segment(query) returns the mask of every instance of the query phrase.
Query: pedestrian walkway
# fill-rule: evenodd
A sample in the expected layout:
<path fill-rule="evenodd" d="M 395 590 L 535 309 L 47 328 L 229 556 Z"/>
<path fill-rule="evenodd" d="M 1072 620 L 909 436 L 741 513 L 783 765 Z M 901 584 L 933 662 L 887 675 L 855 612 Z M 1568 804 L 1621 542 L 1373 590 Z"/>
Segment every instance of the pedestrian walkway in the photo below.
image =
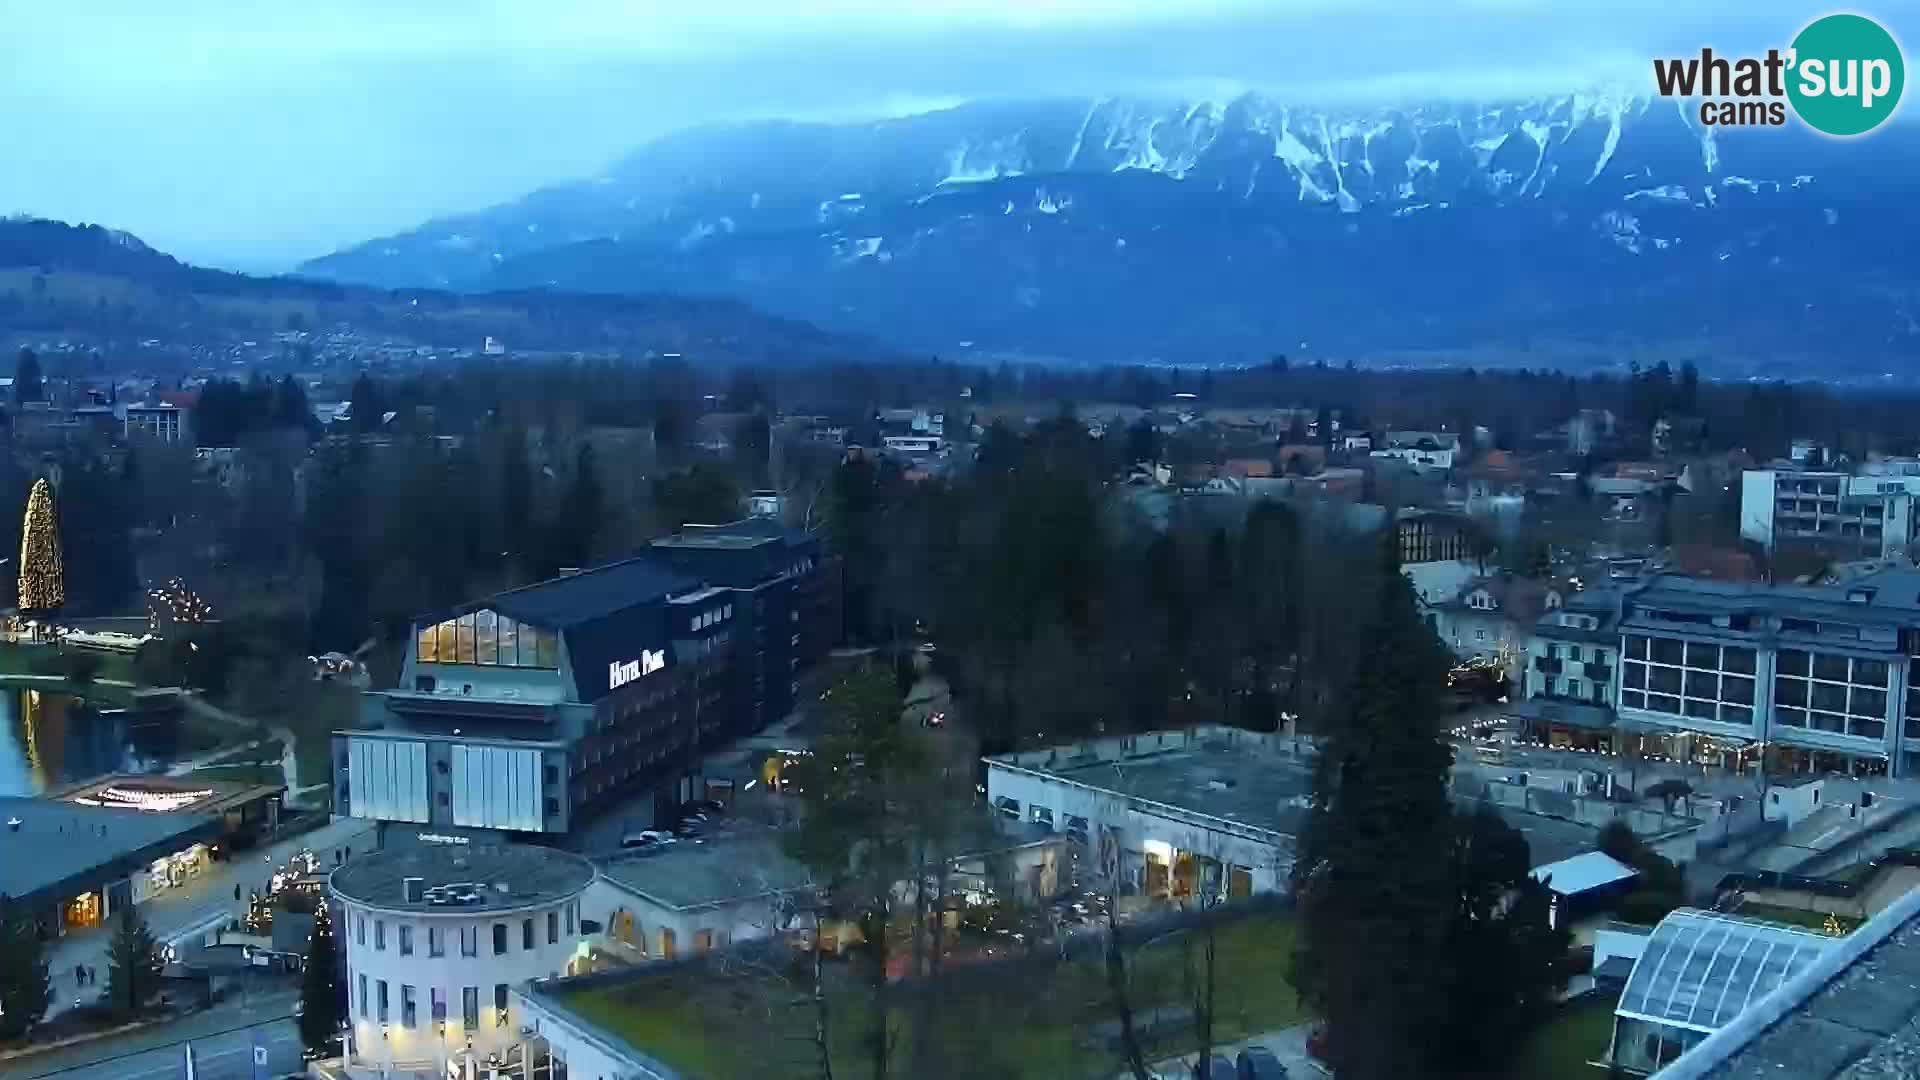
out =
<path fill-rule="evenodd" d="M 214 863 L 179 886 L 163 890 L 137 907 L 157 942 L 164 946 L 216 927 L 243 914 L 250 891 L 265 894 L 271 874 L 301 850 L 312 850 L 326 869 L 348 858 L 354 850 L 365 852 L 375 849 L 374 822 L 344 817 L 309 832 Z M 102 926 L 71 931 L 49 948 L 49 964 L 55 998 L 46 1018 L 50 1019 L 81 1001 L 92 1001 L 104 991 L 109 969 L 108 955 L 113 919 Z M 76 982 L 76 964 L 93 967 L 97 981 L 82 986 Z"/>

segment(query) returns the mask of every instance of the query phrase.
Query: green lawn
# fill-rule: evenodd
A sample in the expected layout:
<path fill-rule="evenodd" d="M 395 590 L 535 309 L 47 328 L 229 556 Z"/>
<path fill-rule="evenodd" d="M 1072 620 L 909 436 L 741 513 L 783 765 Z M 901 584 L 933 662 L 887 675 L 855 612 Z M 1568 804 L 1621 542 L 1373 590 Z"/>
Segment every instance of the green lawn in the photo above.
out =
<path fill-rule="evenodd" d="M 1617 995 L 1607 994 L 1586 997 L 1563 1008 L 1555 1018 L 1528 1037 L 1506 1080 L 1603 1080 L 1607 1071 L 1589 1064 L 1604 1057 L 1611 1036 L 1614 1010 L 1618 1000 Z"/>
<path fill-rule="evenodd" d="M 1110 992 L 1097 956 L 1068 961 L 1039 957 L 948 970 L 937 987 L 895 984 L 888 1022 L 896 1059 L 905 1071 L 917 1037 L 942 1074 L 1049 1079 L 1110 1076 L 1122 1066 L 1116 1054 L 1090 1038 L 1095 1027 L 1113 1020 Z M 716 978 L 708 977 L 636 979 L 568 994 L 567 1005 L 657 1058 L 708 1080 L 809 1076 L 814 1011 L 795 985 L 758 972 Z M 1216 945 L 1216 1043 L 1299 1022 L 1300 1004 L 1284 977 L 1294 926 L 1283 917 L 1261 914 L 1220 927 Z M 866 1075 L 874 1024 L 866 989 L 854 984 L 845 965 L 829 964 L 829 1013 L 836 1077 L 854 1080 Z M 1190 1003 L 1188 969 L 1200 962 L 1197 934 L 1159 939 L 1138 953 L 1129 981 L 1135 1010 Z M 1153 1044 L 1149 1056 L 1158 1060 L 1196 1047 L 1189 1027 L 1179 1036 Z"/>
<path fill-rule="evenodd" d="M 1767 904 L 1747 902 L 1732 913 L 1741 917 L 1770 921 L 1826 933 L 1828 916 L 1824 913 Z M 1860 920 L 1849 916 L 1842 915 L 1837 917 L 1840 928 L 1846 933 L 1850 933 L 1859 926 Z"/>

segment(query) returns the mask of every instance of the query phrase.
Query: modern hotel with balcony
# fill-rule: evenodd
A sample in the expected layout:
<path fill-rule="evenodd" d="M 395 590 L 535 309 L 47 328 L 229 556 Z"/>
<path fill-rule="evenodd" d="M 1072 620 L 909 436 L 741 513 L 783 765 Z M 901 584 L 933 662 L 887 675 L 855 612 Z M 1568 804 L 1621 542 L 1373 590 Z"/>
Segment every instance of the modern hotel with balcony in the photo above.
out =
<path fill-rule="evenodd" d="M 1890 569 L 1843 586 L 1765 586 L 1661 575 L 1628 586 L 1617 595 L 1595 593 L 1543 618 L 1536 630 L 1524 708 L 1592 721 L 1583 727 L 1610 734 L 1615 749 L 1628 740 L 1675 760 L 1740 769 L 1764 768 L 1768 776 L 1832 772 L 1860 775 L 1920 775 L 1920 572 Z M 1571 673 L 1575 648 L 1581 648 L 1578 676 Z M 1579 627 L 1561 625 L 1570 616 L 1583 616 Z"/>
<path fill-rule="evenodd" d="M 364 695 L 360 729 L 335 733 L 336 805 L 345 814 L 390 823 L 382 842 L 467 834 L 564 834 L 619 801 L 623 819 L 641 828 L 691 800 L 715 796 L 701 778 L 701 756 L 735 738 L 755 733 L 791 712 L 798 675 L 826 654 L 837 634 L 837 584 L 816 540 L 769 523 L 744 522 L 695 530 L 657 543 L 639 556 L 572 573 L 423 616 L 415 622 L 397 688 Z M 633 797 L 650 792 L 652 806 L 634 807 Z"/>
<path fill-rule="evenodd" d="M 726 594 L 641 557 L 572 573 L 427 616 L 416 622 L 397 689 L 370 692 L 363 697 L 362 729 L 335 733 L 336 805 L 347 815 L 408 827 L 432 837 L 474 830 L 490 834 L 560 834 L 615 799 L 656 788 L 663 810 L 683 800 L 684 774 L 697 767 L 699 752 L 730 734 L 724 675 L 739 613 Z"/>

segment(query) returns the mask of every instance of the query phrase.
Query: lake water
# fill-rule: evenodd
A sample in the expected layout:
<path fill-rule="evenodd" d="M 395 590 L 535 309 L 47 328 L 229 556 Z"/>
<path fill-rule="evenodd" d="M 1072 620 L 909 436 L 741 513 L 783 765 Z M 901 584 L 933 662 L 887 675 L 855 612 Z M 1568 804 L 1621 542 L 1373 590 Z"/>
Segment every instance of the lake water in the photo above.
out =
<path fill-rule="evenodd" d="M 0 795 L 36 795 L 48 789 L 127 768 L 131 757 L 120 713 L 103 713 L 73 695 L 38 690 L 0 687 Z"/>

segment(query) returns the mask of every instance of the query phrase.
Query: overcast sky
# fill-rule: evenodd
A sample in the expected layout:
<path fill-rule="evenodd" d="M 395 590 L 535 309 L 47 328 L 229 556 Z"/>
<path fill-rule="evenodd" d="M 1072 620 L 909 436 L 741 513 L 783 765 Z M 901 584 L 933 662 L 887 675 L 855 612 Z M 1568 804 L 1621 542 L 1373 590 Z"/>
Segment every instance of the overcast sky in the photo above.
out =
<path fill-rule="evenodd" d="M 1491 98 L 1612 83 L 1644 87 L 1652 55 L 1782 44 L 1825 5 L 1684 0 L 1054 0 L 259 0 L 0 0 L 0 214 L 18 212 L 126 227 L 156 246 L 193 261 L 266 271 L 444 214 L 504 202 L 543 184 L 588 176 L 655 135 L 694 123 L 766 115 L 848 118 L 919 111 L 975 97 L 1141 93 L 1199 96 L 1258 89 L 1303 103 L 1436 97 Z M 1899 30 L 1920 0 L 1863 8 Z"/>

